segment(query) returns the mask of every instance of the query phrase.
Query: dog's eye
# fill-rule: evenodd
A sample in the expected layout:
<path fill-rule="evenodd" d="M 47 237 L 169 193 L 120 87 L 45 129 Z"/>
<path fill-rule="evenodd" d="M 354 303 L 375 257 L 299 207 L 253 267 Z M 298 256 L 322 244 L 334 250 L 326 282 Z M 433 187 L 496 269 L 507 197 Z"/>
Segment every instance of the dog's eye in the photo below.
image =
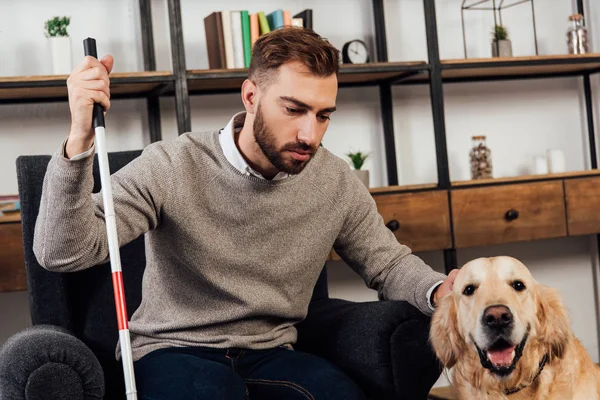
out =
<path fill-rule="evenodd" d="M 466 286 L 463 291 L 463 294 L 467 296 L 469 296 L 473 295 L 476 289 L 475 285 L 471 285 L 473 284 Z"/>
<path fill-rule="evenodd" d="M 517 281 L 519 280 L 512 282 L 512 286 L 515 290 L 519 292 L 525 290 L 526 288 L 526 287 L 522 281 Z"/>

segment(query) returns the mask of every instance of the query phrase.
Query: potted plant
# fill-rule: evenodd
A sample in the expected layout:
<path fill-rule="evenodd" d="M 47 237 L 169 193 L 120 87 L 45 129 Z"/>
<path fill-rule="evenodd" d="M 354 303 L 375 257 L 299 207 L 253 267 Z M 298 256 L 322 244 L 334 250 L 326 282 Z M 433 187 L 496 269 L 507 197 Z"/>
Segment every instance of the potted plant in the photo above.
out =
<path fill-rule="evenodd" d="M 48 39 L 51 53 L 53 70 L 53 74 L 69 74 L 72 69 L 72 54 L 71 41 L 67 31 L 67 28 L 70 22 L 70 17 L 59 17 L 57 16 L 50 19 L 45 22 L 45 34 Z"/>
<path fill-rule="evenodd" d="M 364 153 L 360 152 L 350 152 L 346 154 L 349 158 L 351 162 L 354 169 L 354 172 L 367 188 L 369 188 L 369 170 L 361 170 L 368 155 Z"/>
<path fill-rule="evenodd" d="M 492 57 L 512 57 L 512 46 L 511 42 L 508 38 L 508 32 L 505 26 L 500 25 L 496 25 L 492 31 L 492 41 L 491 45 L 492 53 Z"/>

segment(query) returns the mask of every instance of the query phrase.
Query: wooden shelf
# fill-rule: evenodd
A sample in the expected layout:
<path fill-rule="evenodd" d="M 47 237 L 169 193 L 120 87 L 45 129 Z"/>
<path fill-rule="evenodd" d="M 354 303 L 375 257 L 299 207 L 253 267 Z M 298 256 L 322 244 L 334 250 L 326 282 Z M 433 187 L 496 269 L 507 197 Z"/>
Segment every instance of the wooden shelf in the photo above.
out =
<path fill-rule="evenodd" d="M 552 55 L 517 57 L 464 59 L 456 59 L 442 60 L 442 78 L 444 82 L 464 82 L 487 81 L 511 79 L 543 78 L 550 77 L 575 76 L 587 73 L 600 72 L 600 53 L 582 55 Z M 428 83 L 428 73 L 421 73 L 408 78 L 401 83 Z"/>
<path fill-rule="evenodd" d="M 439 187 L 435 182 L 430 184 L 419 184 L 409 185 L 395 186 L 377 187 L 369 188 L 370 193 L 373 195 L 389 194 L 394 193 L 411 192 L 436 189 Z"/>
<path fill-rule="evenodd" d="M 428 70 L 429 66 L 423 61 L 410 62 L 370 63 L 366 64 L 346 65 L 340 65 L 339 87 L 373 85 L 388 81 L 400 81 Z M 218 70 L 189 70 L 187 74 L 188 78 L 188 88 L 191 94 L 199 94 L 209 92 L 227 92 L 238 91 L 247 75 L 247 69 L 222 69 Z"/>
<path fill-rule="evenodd" d="M 0 103 L 34 102 L 45 101 L 63 101 L 67 99 L 67 90 L 66 81 L 69 75 L 50 75 L 48 76 L 26 76 L 0 77 Z M 153 71 L 149 72 L 115 73 L 110 75 L 111 85 L 111 98 L 130 98 L 143 97 L 154 91 L 166 90 L 174 80 L 172 73 L 168 71 Z"/>
<path fill-rule="evenodd" d="M 445 81 L 459 80 L 491 80 L 507 78 L 518 78 L 568 75 L 576 75 L 588 72 L 600 72 L 600 54 L 588 54 L 586 55 L 556 55 L 521 57 L 472 59 L 466 60 L 442 60 L 442 76 Z"/>
<path fill-rule="evenodd" d="M 520 183 L 525 182 L 546 181 L 551 180 L 576 178 L 583 177 L 596 176 L 600 175 L 600 170 L 586 170 L 582 171 L 576 171 L 560 173 L 533 175 L 527 175 L 511 177 L 494 178 L 488 179 L 471 180 L 455 181 L 451 183 L 451 187 L 469 187 L 488 186 L 500 184 Z"/>

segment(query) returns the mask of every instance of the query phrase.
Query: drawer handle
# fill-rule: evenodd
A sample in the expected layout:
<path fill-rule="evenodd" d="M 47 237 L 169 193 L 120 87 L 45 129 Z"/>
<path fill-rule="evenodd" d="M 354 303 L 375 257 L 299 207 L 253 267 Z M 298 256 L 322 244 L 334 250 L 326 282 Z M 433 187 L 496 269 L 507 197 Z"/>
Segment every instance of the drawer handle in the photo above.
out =
<path fill-rule="evenodd" d="M 515 220 L 519 217 L 519 213 L 518 211 L 514 209 L 509 209 L 505 214 L 505 220 L 509 222 Z"/>
<path fill-rule="evenodd" d="M 400 227 L 400 223 L 396 220 L 392 220 L 386 224 L 386 227 L 392 231 L 393 232 L 397 231 Z"/>

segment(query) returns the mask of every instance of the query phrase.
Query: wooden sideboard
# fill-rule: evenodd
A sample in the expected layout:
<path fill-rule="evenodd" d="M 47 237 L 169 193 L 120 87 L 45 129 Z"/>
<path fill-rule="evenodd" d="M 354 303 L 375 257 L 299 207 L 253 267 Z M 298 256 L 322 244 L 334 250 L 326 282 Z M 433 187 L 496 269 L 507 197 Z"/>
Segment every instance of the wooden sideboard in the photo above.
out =
<path fill-rule="evenodd" d="M 412 191 L 401 194 L 402 189 L 377 189 L 373 196 L 385 224 L 394 231 L 397 238 L 416 252 L 423 251 L 495 245 L 507 243 L 600 233 L 600 171 L 593 170 L 572 173 L 499 179 L 484 181 L 457 182 L 448 190 L 440 190 L 423 188 L 421 192 Z M 333 250 L 329 260 L 340 260 Z"/>
<path fill-rule="evenodd" d="M 401 243 L 408 245 L 415 252 L 494 245 L 513 242 L 537 240 L 600 233 L 600 171 L 594 170 L 573 173 L 481 181 L 457 182 L 448 190 L 441 190 L 432 185 L 379 188 L 372 188 L 371 192 L 384 222 Z M 0 292 L 26 289 L 24 262 L 20 221 L 0 223 Z M 339 260 L 339 256 L 332 250 L 329 260 Z"/>

